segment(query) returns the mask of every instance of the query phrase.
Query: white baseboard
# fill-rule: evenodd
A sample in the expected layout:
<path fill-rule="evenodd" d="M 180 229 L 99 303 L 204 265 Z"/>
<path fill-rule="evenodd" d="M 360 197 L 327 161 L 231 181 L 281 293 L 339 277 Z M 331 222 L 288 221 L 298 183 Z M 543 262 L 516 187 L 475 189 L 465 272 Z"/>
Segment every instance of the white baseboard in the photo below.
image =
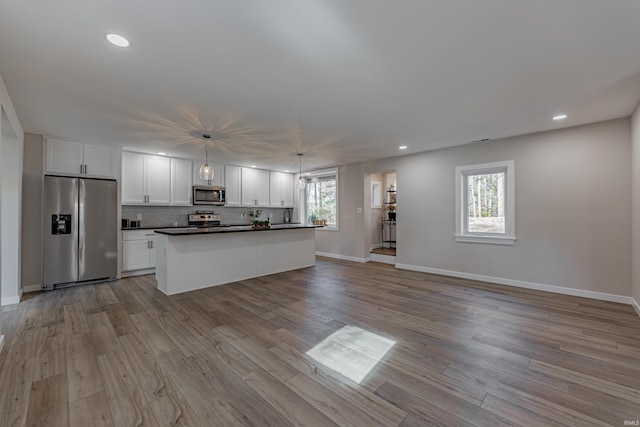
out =
<path fill-rule="evenodd" d="M 563 287 L 559 286 L 542 284 L 502 278 L 439 269 L 427 267 L 403 264 L 395 264 L 396 268 L 435 274 L 455 277 L 492 283 L 523 288 L 550 292 L 555 293 L 588 298 L 612 302 L 628 304 L 633 304 L 633 298 L 627 296 L 577 289 Z"/>
<path fill-rule="evenodd" d="M 31 285 L 23 286 L 22 289 L 23 293 L 25 293 L 36 292 L 44 290 L 41 284 L 34 284 L 36 285 Z"/>
<path fill-rule="evenodd" d="M 14 296 L 16 297 L 3 297 L 1 300 L 0 305 L 4 306 L 7 305 L 16 304 L 20 302 L 20 297 L 18 296 Z"/>
<path fill-rule="evenodd" d="M 336 254 L 321 252 L 315 252 L 315 256 L 320 256 L 337 259 L 351 261 L 362 263 L 366 263 L 370 261 L 370 259 L 368 258 L 362 258 L 347 256 L 340 255 Z"/>
<path fill-rule="evenodd" d="M 5 336 L 4 335 L 0 335 L 0 351 L 1 353 L 4 345 L 5 340 Z"/>
<path fill-rule="evenodd" d="M 639 317 L 640 315 L 640 304 L 633 298 L 631 298 L 631 304 L 635 310 L 638 315 Z"/>

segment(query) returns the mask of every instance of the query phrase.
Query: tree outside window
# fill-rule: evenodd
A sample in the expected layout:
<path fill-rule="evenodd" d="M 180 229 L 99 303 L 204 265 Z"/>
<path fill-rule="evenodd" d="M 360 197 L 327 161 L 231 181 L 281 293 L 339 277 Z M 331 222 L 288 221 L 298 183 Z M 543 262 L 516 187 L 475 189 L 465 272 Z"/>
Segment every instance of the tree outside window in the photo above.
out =
<path fill-rule="evenodd" d="M 514 161 L 509 161 L 456 167 L 456 212 L 455 237 L 457 242 L 467 242 L 501 244 L 511 245 L 515 244 L 515 194 Z"/>
<path fill-rule="evenodd" d="M 307 223 L 311 224 L 315 220 L 326 220 L 327 227 L 337 227 L 338 221 L 338 206 L 337 181 L 335 171 L 328 175 L 315 176 L 307 178 L 306 193 L 306 217 Z"/>

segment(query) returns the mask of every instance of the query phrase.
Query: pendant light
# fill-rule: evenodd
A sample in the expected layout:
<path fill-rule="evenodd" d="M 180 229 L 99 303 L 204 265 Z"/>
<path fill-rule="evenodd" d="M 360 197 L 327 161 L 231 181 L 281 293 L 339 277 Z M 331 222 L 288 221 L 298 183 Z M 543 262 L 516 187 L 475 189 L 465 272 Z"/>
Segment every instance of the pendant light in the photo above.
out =
<path fill-rule="evenodd" d="M 208 150 L 205 149 L 205 163 L 200 167 L 199 174 L 200 178 L 207 181 L 208 185 L 211 185 L 211 181 L 213 180 L 214 176 L 214 170 L 212 166 L 208 162 Z M 211 139 L 211 135 L 207 134 L 203 134 L 203 139 Z"/>
<path fill-rule="evenodd" d="M 302 170 L 301 165 L 303 153 L 298 153 L 297 155 L 299 158 L 299 162 L 300 166 L 299 171 L 299 177 L 296 184 L 296 188 L 299 189 L 304 189 L 306 184 L 304 179 L 302 176 Z"/>

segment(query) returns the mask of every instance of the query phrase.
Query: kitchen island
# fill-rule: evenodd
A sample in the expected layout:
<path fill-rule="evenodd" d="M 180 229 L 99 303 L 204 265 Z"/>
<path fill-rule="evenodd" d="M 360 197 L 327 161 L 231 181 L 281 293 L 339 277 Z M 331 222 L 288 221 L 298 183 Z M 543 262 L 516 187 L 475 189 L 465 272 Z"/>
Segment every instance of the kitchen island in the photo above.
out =
<path fill-rule="evenodd" d="M 283 224 L 255 230 L 250 225 L 240 226 L 205 228 L 181 228 L 156 230 L 156 278 L 159 290 L 168 295 L 172 295 L 203 288 L 315 265 L 315 229 L 319 226 L 309 226 L 298 224 Z"/>

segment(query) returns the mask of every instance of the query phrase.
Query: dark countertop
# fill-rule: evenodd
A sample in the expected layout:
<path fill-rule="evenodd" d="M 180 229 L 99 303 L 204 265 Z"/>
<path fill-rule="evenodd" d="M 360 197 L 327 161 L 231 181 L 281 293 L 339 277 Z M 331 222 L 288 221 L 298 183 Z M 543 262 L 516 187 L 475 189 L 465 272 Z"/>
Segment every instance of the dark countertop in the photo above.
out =
<path fill-rule="evenodd" d="M 172 236 L 187 235 L 210 234 L 230 233 L 239 232 L 256 232 L 278 230 L 280 230 L 314 228 L 320 228 L 323 226 L 314 225 L 292 224 L 272 224 L 270 228 L 258 229 L 254 229 L 249 225 L 245 224 L 227 227 L 197 228 L 190 227 L 166 229 L 167 230 L 156 229 L 156 233 Z"/>
<path fill-rule="evenodd" d="M 142 230 L 151 230 L 172 229 L 178 229 L 182 228 L 186 229 L 191 227 L 184 225 L 175 226 L 169 225 L 165 225 L 163 226 L 153 226 L 131 227 L 121 227 L 121 231 Z M 241 224 L 223 224 L 224 227 L 230 226 L 234 227 L 241 226 L 246 226 L 251 224 L 243 223 Z M 279 225 L 283 225 L 286 223 L 272 223 L 272 226 Z M 289 223 L 289 225 L 301 225 L 298 223 Z"/>

